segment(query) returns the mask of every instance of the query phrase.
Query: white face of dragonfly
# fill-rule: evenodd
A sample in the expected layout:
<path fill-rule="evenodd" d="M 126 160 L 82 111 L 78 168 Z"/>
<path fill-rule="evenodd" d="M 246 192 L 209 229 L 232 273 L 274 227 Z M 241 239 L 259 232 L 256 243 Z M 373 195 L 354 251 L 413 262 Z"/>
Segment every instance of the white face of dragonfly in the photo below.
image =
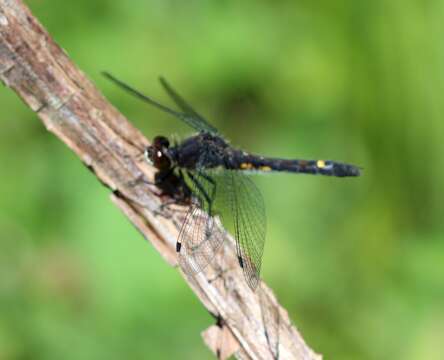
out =
<path fill-rule="evenodd" d="M 154 163 L 150 155 L 150 151 L 149 147 L 146 147 L 144 151 L 144 156 L 146 160 L 149 165 L 154 166 Z"/>

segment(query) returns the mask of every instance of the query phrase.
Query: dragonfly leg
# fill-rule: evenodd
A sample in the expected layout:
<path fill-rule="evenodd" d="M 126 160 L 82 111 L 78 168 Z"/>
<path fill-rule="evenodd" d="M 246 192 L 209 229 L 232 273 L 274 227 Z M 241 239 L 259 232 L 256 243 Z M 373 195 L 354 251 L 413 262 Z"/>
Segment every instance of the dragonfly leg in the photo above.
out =
<path fill-rule="evenodd" d="M 208 207 L 208 216 L 212 217 L 212 206 L 214 198 L 215 191 L 216 185 L 213 180 L 205 176 L 201 177 L 208 181 L 212 185 L 211 194 L 210 196 L 207 191 L 199 180 L 191 172 L 187 171 L 185 172 L 197 190 L 192 195 L 197 199 L 198 203 L 202 209 L 205 209 L 205 202 Z M 205 236 L 209 238 L 211 235 L 211 231 L 213 224 L 212 218 L 207 220 L 206 225 L 206 232 Z M 180 252 L 182 247 L 182 243 L 178 240 L 176 243 L 176 252 Z M 183 175 L 179 170 L 179 178 L 184 179 Z"/>
<path fill-rule="evenodd" d="M 160 185 L 165 181 L 166 181 L 168 177 L 172 174 L 175 168 L 173 166 L 166 171 L 158 171 L 157 173 L 156 171 L 154 184 L 158 186 L 159 185 Z"/>
<path fill-rule="evenodd" d="M 201 175 L 208 183 L 212 185 L 211 194 L 211 199 L 215 200 L 216 190 L 217 186 L 215 181 L 210 177 L 203 173 Z"/>
<path fill-rule="evenodd" d="M 208 212 L 211 217 L 212 215 L 212 205 L 214 198 L 214 197 L 216 190 L 216 185 L 214 181 L 210 178 L 206 176 L 201 176 L 206 180 L 212 185 L 211 194 L 211 195 L 208 194 L 206 190 L 200 182 L 191 172 L 187 172 L 187 174 L 193 183 L 199 191 L 208 205 Z"/>
<path fill-rule="evenodd" d="M 134 187 L 140 184 L 155 185 L 156 185 L 155 182 L 152 182 L 146 179 L 143 173 L 136 178 L 127 182 L 127 185 L 130 187 Z"/>
<path fill-rule="evenodd" d="M 171 214 L 165 214 L 164 210 L 168 208 L 172 205 L 176 205 L 177 203 L 178 202 L 174 199 L 170 199 L 160 204 L 153 212 L 154 215 L 157 216 L 159 215 L 169 219 L 172 217 Z"/>

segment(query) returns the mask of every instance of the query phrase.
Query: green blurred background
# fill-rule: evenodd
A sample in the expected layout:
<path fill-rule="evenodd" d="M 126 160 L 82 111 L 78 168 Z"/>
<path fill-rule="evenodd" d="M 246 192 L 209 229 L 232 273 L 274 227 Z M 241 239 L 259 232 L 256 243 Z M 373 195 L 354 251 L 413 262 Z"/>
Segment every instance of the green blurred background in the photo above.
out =
<path fill-rule="evenodd" d="M 237 146 L 271 156 L 333 159 L 358 164 L 365 169 L 362 178 L 342 179 L 279 174 L 256 177 L 268 209 L 268 231 L 262 273 L 310 345 L 327 359 L 443 359 L 444 321 L 443 164 L 444 132 L 442 91 L 444 87 L 444 3 L 440 1 L 257 1 L 76 0 L 27 0 L 29 6 L 60 45 L 130 120 L 150 137 L 158 134 L 188 136 L 191 129 L 128 96 L 99 76 L 105 69 L 163 102 L 171 104 L 156 80 L 162 74 Z M 7 87 L 0 89 L 0 347 L 0 359 L 213 359 L 198 334 L 213 321 L 181 279 L 141 237 L 109 199 L 109 194 L 60 141 L 46 131 L 35 115 Z"/>

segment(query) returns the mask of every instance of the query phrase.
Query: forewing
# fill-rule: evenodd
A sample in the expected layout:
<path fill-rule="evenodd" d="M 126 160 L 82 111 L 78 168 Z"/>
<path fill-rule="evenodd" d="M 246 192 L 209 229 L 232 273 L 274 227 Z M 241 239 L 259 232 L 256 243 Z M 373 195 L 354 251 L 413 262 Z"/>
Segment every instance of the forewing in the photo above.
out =
<path fill-rule="evenodd" d="M 160 81 L 165 90 L 178 107 L 183 111 L 183 115 L 182 119 L 195 129 L 199 131 L 205 131 L 213 133 L 218 133 L 217 129 L 210 124 L 207 120 L 193 109 L 171 86 L 163 77 L 160 77 Z"/>
<path fill-rule="evenodd" d="M 205 131 L 213 133 L 217 133 L 217 130 L 211 125 L 177 94 L 166 81 L 165 79 L 161 78 L 160 79 L 162 85 L 173 100 L 181 109 L 183 113 L 178 112 L 162 104 L 150 97 L 144 94 L 110 74 L 106 72 L 102 73 L 105 77 L 130 94 L 151 105 L 163 111 L 180 119 L 196 130 L 199 131 Z"/>

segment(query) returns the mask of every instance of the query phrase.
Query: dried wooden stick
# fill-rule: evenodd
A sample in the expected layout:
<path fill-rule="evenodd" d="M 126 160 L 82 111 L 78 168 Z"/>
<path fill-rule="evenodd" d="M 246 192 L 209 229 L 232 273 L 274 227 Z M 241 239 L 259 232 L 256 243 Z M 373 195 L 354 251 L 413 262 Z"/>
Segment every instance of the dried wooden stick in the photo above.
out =
<path fill-rule="evenodd" d="M 184 209 L 174 206 L 160 215 L 157 211 L 162 200 L 155 194 L 157 190 L 140 179 L 152 179 L 154 169 L 141 160 L 140 153 L 148 143 L 144 136 L 127 121 L 101 94 L 52 39 L 47 32 L 20 0 L 0 0 L 0 79 L 20 96 L 23 100 L 38 116 L 49 131 L 53 133 L 75 152 L 81 160 L 96 176 L 100 182 L 112 191 L 112 199 L 145 238 L 149 240 L 170 265 L 177 266 L 175 244 Z M 262 282 L 255 293 L 247 286 L 236 258 L 233 240 L 228 234 L 222 250 L 205 270 L 190 278 L 184 275 L 185 280 L 193 290 L 210 313 L 219 321 L 203 334 L 205 342 L 221 359 L 233 354 L 240 359 L 321 359 L 306 344 L 289 319 L 286 310 L 278 304 L 273 294 Z"/>

